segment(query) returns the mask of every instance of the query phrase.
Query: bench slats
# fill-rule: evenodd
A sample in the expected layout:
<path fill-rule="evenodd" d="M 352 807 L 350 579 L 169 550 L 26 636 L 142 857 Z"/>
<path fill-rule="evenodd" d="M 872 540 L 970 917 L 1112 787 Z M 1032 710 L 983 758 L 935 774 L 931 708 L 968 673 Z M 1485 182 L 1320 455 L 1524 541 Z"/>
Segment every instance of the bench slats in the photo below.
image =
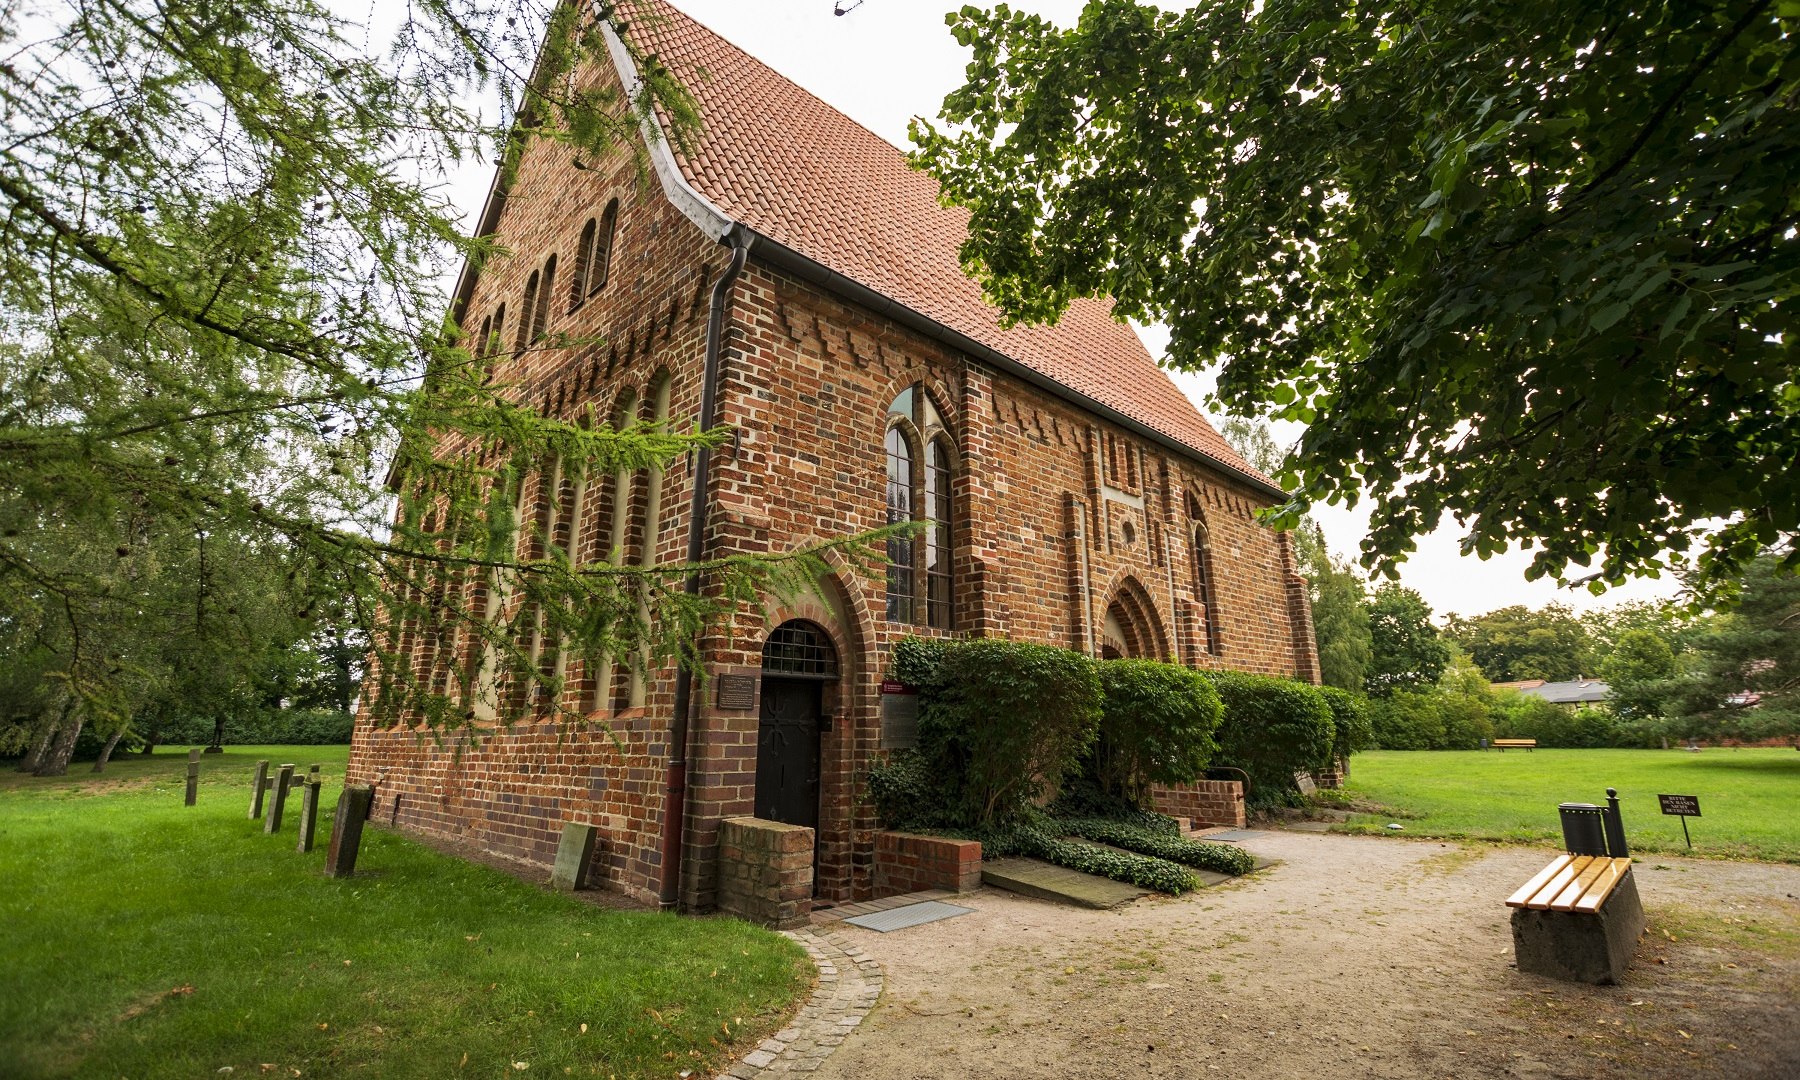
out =
<path fill-rule="evenodd" d="M 1576 857 L 1565 854 L 1554 860 L 1506 900 L 1506 905 L 1512 907 L 1525 907 L 1530 899 L 1538 893 L 1548 881 L 1566 867 Z"/>
<path fill-rule="evenodd" d="M 1596 857 L 1590 856 L 1574 856 L 1571 861 L 1553 876 L 1540 891 L 1528 900 L 1524 906 L 1533 910 L 1548 910 L 1553 900 L 1585 871 Z"/>
<path fill-rule="evenodd" d="M 1588 889 L 1575 904 L 1572 909 L 1577 912 L 1590 913 L 1597 912 L 1610 893 L 1628 871 L 1630 864 L 1630 858 L 1614 858 L 1601 861 L 1607 864 Z"/>
<path fill-rule="evenodd" d="M 1611 859 L 1596 856 L 1579 875 L 1548 903 L 1549 910 L 1566 912 L 1575 910 L 1576 904 L 1610 866 Z"/>

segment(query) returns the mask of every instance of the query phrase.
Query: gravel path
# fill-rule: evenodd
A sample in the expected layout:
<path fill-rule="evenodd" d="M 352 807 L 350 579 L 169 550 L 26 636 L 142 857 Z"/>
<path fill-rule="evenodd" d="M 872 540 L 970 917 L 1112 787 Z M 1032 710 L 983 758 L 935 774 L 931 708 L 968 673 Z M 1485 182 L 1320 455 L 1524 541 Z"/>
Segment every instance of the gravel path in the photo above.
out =
<path fill-rule="evenodd" d="M 1253 877 L 1178 899 L 1158 898 L 1103 912 L 1076 910 L 985 890 L 957 901 L 978 910 L 971 915 L 883 935 L 846 926 L 841 936 L 882 964 L 886 992 L 861 1026 L 817 1070 L 820 1078 L 1215 1077 L 1480 1077 L 1654 1080 L 1718 1075 L 1744 1080 L 1800 1075 L 1800 866 L 1651 859 L 1634 870 L 1651 927 L 1624 986 L 1585 988 L 1514 971 L 1505 897 L 1548 860 L 1545 850 L 1282 831 L 1244 845 L 1281 863 Z"/>

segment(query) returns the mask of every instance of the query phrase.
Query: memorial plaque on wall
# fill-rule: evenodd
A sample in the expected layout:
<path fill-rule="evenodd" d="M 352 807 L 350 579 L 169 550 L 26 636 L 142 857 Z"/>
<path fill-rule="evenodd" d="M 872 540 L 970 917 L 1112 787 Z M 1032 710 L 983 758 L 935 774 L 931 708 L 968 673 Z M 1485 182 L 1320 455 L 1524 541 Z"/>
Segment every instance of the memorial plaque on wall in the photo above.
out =
<path fill-rule="evenodd" d="M 717 707 L 721 709 L 746 710 L 754 708 L 756 681 L 754 676 L 738 674 L 721 675 L 716 678 L 717 688 Z"/>
<path fill-rule="evenodd" d="M 906 749 L 916 746 L 919 705 L 918 692 L 915 688 L 893 681 L 883 681 L 881 688 L 881 749 Z"/>

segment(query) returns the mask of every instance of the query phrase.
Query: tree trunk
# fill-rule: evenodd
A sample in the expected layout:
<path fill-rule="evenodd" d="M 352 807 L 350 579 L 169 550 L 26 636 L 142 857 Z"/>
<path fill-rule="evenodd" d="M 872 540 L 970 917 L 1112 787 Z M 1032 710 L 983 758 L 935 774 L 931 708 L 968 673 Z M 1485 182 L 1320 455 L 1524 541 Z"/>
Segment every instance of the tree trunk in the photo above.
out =
<path fill-rule="evenodd" d="M 36 772 L 43 760 L 60 725 L 68 717 L 69 707 L 66 703 L 58 719 L 46 724 L 41 734 L 28 752 L 18 765 L 18 770 L 22 772 Z"/>
<path fill-rule="evenodd" d="M 151 756 L 160 739 L 160 721 L 153 721 L 150 726 L 146 736 L 145 744 L 139 753 L 144 756 Z"/>
<path fill-rule="evenodd" d="M 122 726 L 112 733 L 104 745 L 92 769 L 95 774 L 103 771 L 116 745 L 124 733 L 125 728 Z"/>
<path fill-rule="evenodd" d="M 66 713 L 54 740 L 34 771 L 34 775 L 42 777 L 65 775 L 85 719 L 78 714 L 71 720 Z"/>

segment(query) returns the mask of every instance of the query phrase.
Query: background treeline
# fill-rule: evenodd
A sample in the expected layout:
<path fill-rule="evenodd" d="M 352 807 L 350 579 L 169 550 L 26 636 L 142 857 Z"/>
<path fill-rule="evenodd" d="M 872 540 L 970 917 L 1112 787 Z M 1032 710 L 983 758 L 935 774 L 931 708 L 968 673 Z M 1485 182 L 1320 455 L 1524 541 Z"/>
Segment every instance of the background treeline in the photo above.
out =
<path fill-rule="evenodd" d="M 1376 745 L 1389 749 L 1477 748 L 1483 738 L 1529 737 L 1551 747 L 1648 747 L 1679 739 L 1758 741 L 1800 734 L 1800 579 L 1778 573 L 1773 558 L 1758 559 L 1741 578 L 1725 610 L 1696 610 L 1677 603 L 1631 602 L 1578 615 L 1563 605 L 1511 606 L 1477 616 L 1446 615 L 1440 626 L 1419 593 L 1390 582 L 1369 591 L 1353 567 L 1327 555 L 1315 533 L 1299 545 L 1308 572 L 1324 683 L 1368 696 Z M 1594 680 L 1608 685 L 1606 701 L 1573 707 L 1493 684 L 1539 680 L 1551 682 Z"/>

